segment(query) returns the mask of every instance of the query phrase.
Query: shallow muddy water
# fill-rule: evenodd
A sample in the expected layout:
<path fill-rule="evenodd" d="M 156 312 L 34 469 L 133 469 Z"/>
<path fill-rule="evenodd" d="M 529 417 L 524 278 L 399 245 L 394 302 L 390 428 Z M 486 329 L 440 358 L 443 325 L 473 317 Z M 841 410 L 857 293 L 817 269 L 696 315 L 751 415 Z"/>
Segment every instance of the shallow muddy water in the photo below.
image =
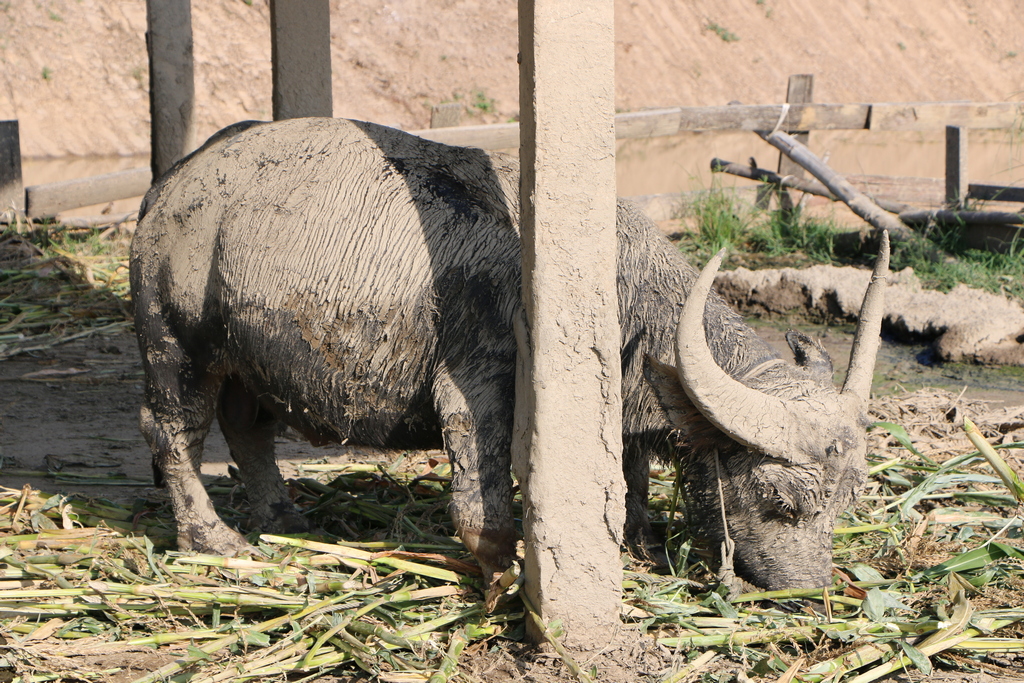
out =
<path fill-rule="evenodd" d="M 716 157 L 745 164 L 752 156 L 762 168 L 777 169 L 779 152 L 752 132 L 708 132 L 644 139 L 619 140 L 617 156 L 618 195 L 626 196 L 708 189 L 714 181 L 722 186 L 752 186 L 753 182 L 724 174 L 711 174 L 709 161 Z M 944 177 L 945 159 L 945 135 L 943 131 L 920 132 L 864 131 L 813 131 L 810 138 L 809 148 L 841 174 L 870 174 L 940 178 Z M 1024 137 L 1020 131 L 994 130 L 974 130 L 969 133 L 968 159 L 970 182 L 1001 184 L 1024 184 Z"/>
<path fill-rule="evenodd" d="M 899 393 L 926 387 L 939 388 L 958 393 L 962 391 L 967 398 L 994 401 L 994 407 L 1024 405 L 1024 368 L 936 362 L 931 352 L 931 345 L 926 343 L 907 344 L 888 339 L 884 336 L 876 364 L 872 392 L 876 394 Z M 784 358 L 791 360 L 792 355 L 784 339 L 785 331 L 795 328 L 813 337 L 820 338 L 833 360 L 837 385 L 841 384 L 847 369 L 855 328 L 853 324 L 837 326 L 800 324 L 790 325 L 781 320 L 765 321 L 754 318 L 748 320 L 760 335 L 782 354 Z"/>
<path fill-rule="evenodd" d="M 751 181 L 710 172 L 710 160 L 715 157 L 746 163 L 752 156 L 763 168 L 777 168 L 779 152 L 751 132 L 707 132 L 643 139 L 620 140 L 617 146 L 617 171 L 618 195 L 625 196 L 703 190 L 715 183 L 721 186 L 754 186 Z M 810 147 L 841 173 L 928 177 L 944 177 L 944 132 L 815 131 L 811 134 Z M 974 130 L 970 132 L 968 156 L 969 176 L 972 182 L 1024 185 L 1024 135 L 1019 131 Z M 149 165 L 148 157 L 79 157 L 23 160 L 24 184 L 31 185 L 85 177 Z M 138 197 L 114 203 L 113 213 L 130 211 L 138 207 Z M 62 215 L 95 215 L 105 206 L 99 205 L 67 212 Z"/>

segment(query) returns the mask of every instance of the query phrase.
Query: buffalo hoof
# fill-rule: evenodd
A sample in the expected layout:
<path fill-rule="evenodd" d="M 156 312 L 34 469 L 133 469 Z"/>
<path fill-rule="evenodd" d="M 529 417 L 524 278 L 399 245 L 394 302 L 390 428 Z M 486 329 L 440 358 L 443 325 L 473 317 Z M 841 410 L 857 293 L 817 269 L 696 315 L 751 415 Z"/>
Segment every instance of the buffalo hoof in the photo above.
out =
<path fill-rule="evenodd" d="M 198 525 L 180 525 L 178 533 L 178 550 L 229 557 L 247 554 L 263 555 L 263 553 L 249 543 L 242 535 L 221 522 L 212 526 Z"/>
<path fill-rule="evenodd" d="M 671 567 L 671 563 L 665 548 L 663 544 L 655 542 L 644 542 L 635 544 L 633 543 L 628 544 L 627 549 L 631 559 L 638 563 L 650 566 L 651 570 L 658 572 L 670 571 Z"/>
<path fill-rule="evenodd" d="M 515 549 L 516 545 L 516 538 L 514 531 L 506 530 L 462 528 L 458 532 L 461 539 L 480 565 L 484 579 L 485 593 L 491 589 L 503 572 L 517 560 Z"/>
<path fill-rule="evenodd" d="M 249 528 L 275 534 L 297 534 L 306 533 L 314 530 L 314 525 L 293 506 L 288 503 L 287 508 L 274 510 L 272 516 L 253 517 L 249 522 Z"/>

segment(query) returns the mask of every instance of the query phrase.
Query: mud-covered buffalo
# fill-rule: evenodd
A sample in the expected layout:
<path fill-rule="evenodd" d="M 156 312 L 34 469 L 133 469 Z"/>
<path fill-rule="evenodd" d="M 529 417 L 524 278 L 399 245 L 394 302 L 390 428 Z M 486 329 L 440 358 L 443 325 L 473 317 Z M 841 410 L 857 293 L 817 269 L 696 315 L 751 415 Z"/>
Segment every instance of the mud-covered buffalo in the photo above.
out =
<path fill-rule="evenodd" d="M 224 554 L 246 551 L 247 541 L 218 517 L 197 476 L 205 436 L 216 415 L 247 489 L 254 527 L 282 533 L 309 528 L 289 499 L 274 459 L 274 433 L 282 420 L 316 443 L 336 441 L 405 448 L 445 448 L 453 466 L 451 511 L 460 537 L 489 574 L 514 561 L 516 540 L 510 470 L 517 343 L 514 325 L 521 314 L 518 163 L 511 157 L 438 144 L 382 126 L 346 120 L 297 119 L 263 124 L 248 122 L 224 129 L 159 180 L 146 197 L 131 252 L 131 288 L 147 385 L 140 423 L 173 504 L 180 548 Z M 617 216 L 623 412 L 623 469 L 627 485 L 625 539 L 639 552 L 656 545 L 646 513 L 650 458 L 682 459 L 688 502 L 704 530 L 718 542 L 731 535 L 739 575 L 766 588 L 825 585 L 829 581 L 833 524 L 865 479 L 865 412 L 878 335 L 879 311 L 864 313 L 844 390 L 833 387 L 831 362 L 821 346 L 799 333 L 788 335 L 797 364 L 785 361 L 704 283 L 690 296 L 699 274 L 636 207 L 620 201 Z M 877 285 L 865 297 L 880 299 Z"/>

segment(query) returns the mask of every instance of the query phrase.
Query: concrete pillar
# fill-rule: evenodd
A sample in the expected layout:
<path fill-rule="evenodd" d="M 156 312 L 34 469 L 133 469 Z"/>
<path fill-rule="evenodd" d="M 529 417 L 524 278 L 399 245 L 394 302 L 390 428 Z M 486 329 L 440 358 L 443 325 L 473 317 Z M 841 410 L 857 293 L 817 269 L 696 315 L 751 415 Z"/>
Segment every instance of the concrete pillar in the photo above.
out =
<path fill-rule="evenodd" d="M 0 124 L 0 216 L 9 213 L 25 214 L 25 195 L 22 178 L 20 144 L 19 124 L 17 120 L 2 120 Z"/>
<path fill-rule="evenodd" d="M 526 594 L 545 622 L 561 619 L 569 646 L 585 648 L 606 644 L 620 623 L 621 581 L 620 543 L 624 521 L 624 484 L 621 469 L 621 376 L 616 274 L 613 0 L 595 0 L 582 9 L 578 0 L 519 0 L 523 293 L 527 331 L 519 329 L 520 361 L 517 377 L 517 409 L 513 461 L 523 494 L 526 553 Z"/>
<path fill-rule="evenodd" d="M 272 103 L 274 120 L 314 116 L 329 117 L 333 116 L 330 37 L 330 0 L 271 0 L 271 51 L 273 71 Z"/>
<path fill-rule="evenodd" d="M 193 44 L 191 23 L 190 0 L 147 0 L 147 28 L 146 38 L 149 62 L 151 132 L 151 168 L 155 179 L 196 147 L 193 59 Z"/>

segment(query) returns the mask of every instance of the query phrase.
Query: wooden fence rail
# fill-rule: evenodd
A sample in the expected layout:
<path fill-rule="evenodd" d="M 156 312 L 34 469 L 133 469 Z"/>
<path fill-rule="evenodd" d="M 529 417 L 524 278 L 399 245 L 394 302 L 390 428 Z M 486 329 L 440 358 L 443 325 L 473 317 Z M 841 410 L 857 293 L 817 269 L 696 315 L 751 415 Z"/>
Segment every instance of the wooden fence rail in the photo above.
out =
<path fill-rule="evenodd" d="M 26 212 L 29 217 L 39 217 L 54 216 L 61 211 L 143 195 L 149 189 L 152 179 L 152 173 L 150 167 L 132 169 L 78 179 L 25 187 L 25 200 Z"/>
<path fill-rule="evenodd" d="M 682 107 L 648 110 L 618 114 L 615 121 L 617 139 L 665 136 L 688 132 L 719 131 L 758 131 L 779 129 L 807 131 L 826 130 L 916 131 L 941 130 L 950 125 L 976 129 L 1007 129 L 1024 122 L 1024 103 L 932 103 L 858 104 L 812 104 L 783 105 L 734 105 L 703 107 Z M 505 149 L 518 147 L 518 123 L 511 123 L 413 131 L 417 135 L 448 144 L 479 147 L 485 149 Z"/>
<path fill-rule="evenodd" d="M 615 119 L 616 138 L 620 139 L 653 137 L 705 131 L 760 131 L 777 129 L 795 131 L 836 130 L 909 131 L 941 130 L 950 125 L 976 129 L 1009 129 L 1024 123 L 1024 104 L 1007 102 L 993 103 L 928 102 L 922 103 L 744 105 L 664 108 L 618 114 Z M 26 214 L 31 218 L 53 216 L 59 211 L 141 195 L 148 187 L 151 177 L 148 169 L 133 169 L 128 171 L 26 188 Z M 424 129 L 411 132 L 424 138 L 448 144 L 494 150 L 519 148 L 519 123 L 498 124 Z M 1024 189 L 993 187 L 986 195 L 983 186 L 972 185 L 970 197 L 1018 201 Z"/>

